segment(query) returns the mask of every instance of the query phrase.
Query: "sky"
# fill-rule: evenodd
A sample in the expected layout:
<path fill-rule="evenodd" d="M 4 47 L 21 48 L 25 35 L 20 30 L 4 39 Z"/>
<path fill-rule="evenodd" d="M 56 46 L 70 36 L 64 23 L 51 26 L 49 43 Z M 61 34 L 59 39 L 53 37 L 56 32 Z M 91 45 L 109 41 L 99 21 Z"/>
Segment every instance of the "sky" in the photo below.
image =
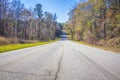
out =
<path fill-rule="evenodd" d="M 57 15 L 57 21 L 61 23 L 63 23 L 67 21 L 69 17 L 68 14 L 68 13 L 72 7 L 74 5 L 78 3 L 80 1 L 78 0 L 21 0 L 21 2 L 25 4 L 25 7 L 29 9 L 31 7 L 33 7 L 34 9 L 35 4 L 39 3 L 42 4 L 42 9 L 45 13 L 45 11 L 50 12 L 54 14 L 56 13 Z"/>

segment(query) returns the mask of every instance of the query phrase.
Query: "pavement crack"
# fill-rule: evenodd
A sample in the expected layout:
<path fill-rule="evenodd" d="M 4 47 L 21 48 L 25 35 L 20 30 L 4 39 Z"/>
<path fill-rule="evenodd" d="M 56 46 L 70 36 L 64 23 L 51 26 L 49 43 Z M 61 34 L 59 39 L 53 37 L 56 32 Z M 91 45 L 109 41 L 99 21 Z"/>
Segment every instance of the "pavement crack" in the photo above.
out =
<path fill-rule="evenodd" d="M 58 79 L 58 75 L 60 71 L 61 64 L 64 51 L 64 46 L 62 46 L 62 51 L 59 62 L 58 63 L 58 67 L 55 78 L 54 80 L 57 80 Z"/>
<path fill-rule="evenodd" d="M 42 75 L 33 73 L 29 73 L 19 72 L 10 71 L 6 71 L 0 70 L 0 72 L 8 73 L 15 74 L 22 74 L 26 75 L 39 76 L 56 76 L 54 75 Z"/>
<path fill-rule="evenodd" d="M 77 56 L 83 56 L 83 57 L 86 61 L 92 65 L 94 65 L 96 69 L 100 71 L 102 73 L 109 78 L 113 78 L 110 80 L 120 80 L 119 78 L 112 74 L 112 73 L 108 71 L 103 67 L 90 58 L 80 51 L 78 49 L 78 51 L 72 48 L 71 48 L 75 53 Z M 81 54 L 78 54 L 79 53 Z"/>
<path fill-rule="evenodd" d="M 87 56 L 85 55 L 80 51 L 77 51 L 81 54 L 76 54 L 79 56 L 80 55 L 84 57 L 89 63 L 93 65 L 101 72 L 106 76 L 108 76 L 108 77 L 113 79 L 111 80 L 119 80 L 119 78 L 118 78 L 110 72 L 108 71 L 100 65 L 98 64 L 93 60 Z"/>

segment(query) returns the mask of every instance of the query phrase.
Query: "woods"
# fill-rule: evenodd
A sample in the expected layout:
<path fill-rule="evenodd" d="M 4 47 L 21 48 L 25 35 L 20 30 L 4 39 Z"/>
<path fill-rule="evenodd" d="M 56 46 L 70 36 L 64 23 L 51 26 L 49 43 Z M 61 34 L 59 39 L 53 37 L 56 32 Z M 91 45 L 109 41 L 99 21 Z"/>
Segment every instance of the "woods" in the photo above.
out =
<path fill-rule="evenodd" d="M 106 44 L 108 46 L 119 45 L 120 43 L 120 0 L 89 0 L 85 2 L 81 2 L 73 7 L 69 13 L 69 21 L 67 22 L 65 27 L 67 32 L 70 34 L 72 39 L 75 40 L 79 40 L 84 41 L 88 43 L 97 45 L 101 45 L 101 46 Z"/>
<path fill-rule="evenodd" d="M 66 22 L 65 27 L 67 33 L 70 34 L 72 40 L 84 41 L 88 43 L 97 45 L 101 45 L 101 46 L 105 44 L 108 46 L 110 45 L 111 46 L 115 45 L 120 44 L 120 1 L 118 0 L 87 0 L 89 1 L 80 2 L 72 8 L 68 14 L 69 16 L 69 20 Z M 13 43 L 26 40 L 35 40 L 46 41 L 56 39 L 54 38 L 59 37 L 62 32 L 62 28 L 63 24 L 58 23 L 57 20 L 57 15 L 49 12 L 44 12 L 42 9 L 42 5 L 39 3 L 37 4 L 32 8 L 27 9 L 23 3 L 19 0 L 0 0 L 0 37 L 7 39 L 9 39 L 7 41 L 13 42 Z M 3 40 L 5 39 L 0 39 Z"/>
<path fill-rule="evenodd" d="M 14 42 L 18 40 L 40 40 L 45 41 L 52 40 L 54 39 L 60 35 L 62 26 L 56 21 L 57 17 L 56 14 L 53 14 L 49 12 L 43 12 L 42 7 L 42 5 L 40 3 L 36 4 L 34 8 L 30 8 L 30 9 L 25 8 L 25 5 L 19 0 L 0 0 L 0 36 L 3 37 L 4 37 L 8 39 L 12 42 Z"/>

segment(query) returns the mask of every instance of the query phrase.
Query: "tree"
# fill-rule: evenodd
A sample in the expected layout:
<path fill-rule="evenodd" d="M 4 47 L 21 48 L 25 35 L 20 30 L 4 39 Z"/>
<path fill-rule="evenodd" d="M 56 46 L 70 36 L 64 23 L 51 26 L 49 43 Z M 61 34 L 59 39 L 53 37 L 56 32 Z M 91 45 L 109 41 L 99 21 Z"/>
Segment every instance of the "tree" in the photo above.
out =
<path fill-rule="evenodd" d="M 35 7 L 35 9 L 34 9 L 39 19 L 40 18 L 41 19 L 43 15 L 42 12 L 42 5 L 40 4 L 36 4 Z"/>
<path fill-rule="evenodd" d="M 56 32 L 59 27 L 57 20 L 56 22 L 57 17 L 56 14 L 53 14 L 49 12 L 45 12 L 43 15 L 42 6 L 42 5 L 38 3 L 37 5 L 36 3 L 34 10 L 25 8 L 24 5 L 25 4 L 22 4 L 20 0 L 11 0 L 13 1 L 5 0 L 0 0 L 0 36 L 8 38 L 11 42 L 15 42 L 17 39 L 17 41 L 32 40 L 46 40 L 46 41 L 48 40 L 55 39 L 56 35 Z"/>
<path fill-rule="evenodd" d="M 119 25 L 120 27 L 119 21 L 120 23 L 120 13 L 119 15 L 120 9 L 119 11 L 120 7 L 120 1 L 118 0 L 89 0 L 85 2 L 81 2 L 74 7 L 73 8 L 69 13 L 69 20 L 66 26 L 67 31 L 71 34 L 72 38 L 72 39 L 79 40 L 83 40 L 89 43 L 96 44 L 99 40 L 104 39 L 105 41 L 111 38 L 115 38 L 120 36 L 120 35 L 117 34 L 120 34 L 120 29 Z"/>

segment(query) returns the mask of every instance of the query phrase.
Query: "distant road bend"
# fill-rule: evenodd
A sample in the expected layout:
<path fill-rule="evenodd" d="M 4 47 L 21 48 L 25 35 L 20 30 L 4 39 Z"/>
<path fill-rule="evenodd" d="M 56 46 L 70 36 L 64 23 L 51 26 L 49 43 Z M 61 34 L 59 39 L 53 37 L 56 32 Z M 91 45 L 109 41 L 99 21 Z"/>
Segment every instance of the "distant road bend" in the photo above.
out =
<path fill-rule="evenodd" d="M 105 51 L 100 49 L 94 48 L 79 44 L 73 42 L 68 40 L 62 40 L 57 42 L 45 45 L 39 46 L 23 49 L 7 52 L 0 54 L 0 80 L 120 80 L 120 55 L 113 52 Z"/>

